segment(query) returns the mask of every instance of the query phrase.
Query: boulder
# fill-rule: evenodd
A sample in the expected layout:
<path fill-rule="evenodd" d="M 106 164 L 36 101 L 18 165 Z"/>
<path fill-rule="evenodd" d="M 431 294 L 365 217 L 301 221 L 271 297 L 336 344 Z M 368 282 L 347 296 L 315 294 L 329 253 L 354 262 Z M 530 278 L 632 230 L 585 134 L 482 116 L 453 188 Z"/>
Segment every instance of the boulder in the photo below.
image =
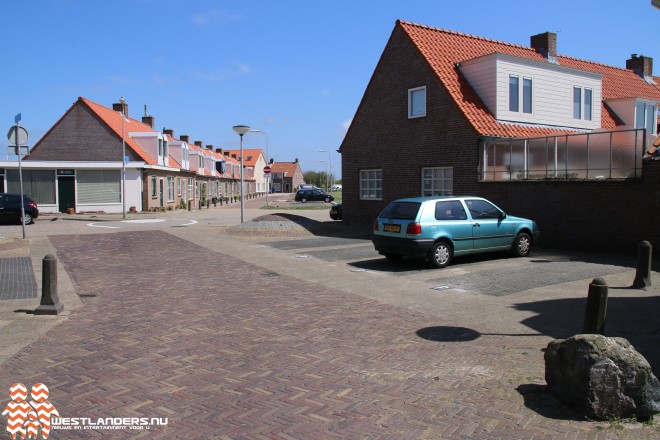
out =
<path fill-rule="evenodd" d="M 565 404 L 578 407 L 589 418 L 601 420 L 613 420 L 635 417 L 641 420 L 649 419 L 654 414 L 660 412 L 660 384 L 654 375 L 647 360 L 624 338 L 611 338 L 596 334 L 584 334 L 561 340 L 555 340 L 549 343 L 544 355 L 546 381 L 552 394 Z"/>

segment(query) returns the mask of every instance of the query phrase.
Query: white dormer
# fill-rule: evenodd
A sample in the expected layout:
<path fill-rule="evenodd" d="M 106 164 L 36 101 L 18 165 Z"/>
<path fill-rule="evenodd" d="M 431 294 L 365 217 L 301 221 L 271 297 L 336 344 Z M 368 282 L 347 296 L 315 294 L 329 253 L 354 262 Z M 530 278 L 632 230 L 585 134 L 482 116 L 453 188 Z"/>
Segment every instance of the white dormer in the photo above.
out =
<path fill-rule="evenodd" d="M 182 169 L 189 170 L 189 146 L 187 142 L 179 140 L 173 139 L 168 144 L 170 154 L 175 160 L 181 164 Z"/>
<path fill-rule="evenodd" d="M 581 129 L 596 129 L 601 127 L 602 74 L 564 67 L 558 64 L 535 61 L 500 53 L 493 53 L 460 63 L 459 69 L 496 119 L 503 122 L 534 124 Z"/>
<path fill-rule="evenodd" d="M 606 104 L 614 111 L 624 124 L 633 128 L 645 128 L 649 134 L 657 134 L 657 102 L 648 99 L 638 98 L 624 98 L 620 99 L 607 100 Z"/>
<path fill-rule="evenodd" d="M 129 134 L 140 146 L 144 150 L 153 158 L 157 161 L 158 165 L 168 166 L 169 147 L 166 135 L 158 132 L 130 132 Z"/>

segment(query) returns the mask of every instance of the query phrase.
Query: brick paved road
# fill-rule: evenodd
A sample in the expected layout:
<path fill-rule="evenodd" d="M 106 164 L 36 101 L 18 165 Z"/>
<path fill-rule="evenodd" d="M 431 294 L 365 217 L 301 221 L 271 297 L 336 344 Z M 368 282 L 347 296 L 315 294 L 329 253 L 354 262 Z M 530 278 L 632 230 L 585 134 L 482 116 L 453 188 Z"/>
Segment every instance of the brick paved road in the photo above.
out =
<path fill-rule="evenodd" d="M 164 232 L 152 231 L 51 237 L 60 258 L 87 302 L 69 320 L 7 362 L 0 374 L 0 389 L 6 390 L 15 382 L 48 384 L 51 401 L 64 417 L 168 417 L 169 425 L 142 432 L 84 431 L 55 432 L 51 438 L 140 437 L 166 438 L 303 439 L 326 438 L 448 438 L 452 439 L 611 438 L 617 432 L 579 418 L 568 409 L 558 407 L 544 391 L 542 354 L 516 345 L 519 338 L 492 335 L 473 338 L 449 327 L 434 330 L 432 341 L 416 335 L 420 329 L 447 325 L 437 318 L 380 303 L 268 271 L 219 252 L 215 253 Z M 653 438 L 659 434 L 655 428 L 635 424 L 620 435 L 631 438 Z"/>

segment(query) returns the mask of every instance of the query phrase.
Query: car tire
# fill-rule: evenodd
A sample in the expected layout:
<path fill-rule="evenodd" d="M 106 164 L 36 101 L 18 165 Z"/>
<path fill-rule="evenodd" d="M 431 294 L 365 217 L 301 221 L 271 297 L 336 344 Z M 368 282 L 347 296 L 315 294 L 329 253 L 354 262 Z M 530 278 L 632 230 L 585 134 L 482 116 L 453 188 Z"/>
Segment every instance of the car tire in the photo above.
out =
<path fill-rule="evenodd" d="M 532 245 L 532 241 L 530 235 L 526 233 L 522 232 L 517 235 L 513 242 L 512 246 L 512 250 L 515 255 L 519 257 L 524 257 L 528 256 L 531 250 Z"/>
<path fill-rule="evenodd" d="M 32 215 L 26 212 L 25 211 L 25 215 L 23 219 L 23 223 L 24 225 L 28 225 L 33 223 L 33 219 Z"/>
<path fill-rule="evenodd" d="M 330 203 L 331 199 L 330 201 L 330 198 L 326 197 L 324 200 L 325 203 Z"/>
<path fill-rule="evenodd" d="M 396 262 L 401 261 L 403 257 L 401 254 L 391 253 L 385 253 L 383 254 L 388 261 L 392 262 Z"/>
<path fill-rule="evenodd" d="M 307 199 L 305 198 L 301 198 L 301 203 L 306 203 L 307 201 Z"/>
<path fill-rule="evenodd" d="M 447 241 L 442 240 L 435 243 L 430 250 L 428 256 L 428 261 L 431 266 L 435 268 L 444 268 L 451 262 L 453 254 L 453 250 L 451 246 Z"/>

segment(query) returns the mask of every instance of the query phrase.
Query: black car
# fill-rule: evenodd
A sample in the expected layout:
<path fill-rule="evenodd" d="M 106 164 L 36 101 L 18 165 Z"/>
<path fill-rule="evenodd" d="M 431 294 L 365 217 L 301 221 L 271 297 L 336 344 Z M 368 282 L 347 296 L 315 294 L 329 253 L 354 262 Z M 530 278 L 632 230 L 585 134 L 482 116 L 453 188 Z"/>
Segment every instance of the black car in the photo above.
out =
<path fill-rule="evenodd" d="M 295 201 L 305 203 L 308 201 L 322 201 L 326 203 L 329 203 L 334 200 L 333 196 L 324 192 L 323 190 L 317 189 L 303 189 L 298 191 L 295 197 Z"/>
<path fill-rule="evenodd" d="M 329 213 L 330 217 L 334 220 L 341 220 L 342 218 L 342 203 L 335 203 L 337 204 L 333 204 L 331 208 Z"/>
<path fill-rule="evenodd" d="M 21 217 L 21 196 L 17 193 L 0 193 L 0 221 L 4 223 L 20 223 Z M 29 224 L 33 223 L 33 220 L 38 217 L 39 211 L 36 203 L 26 195 L 23 195 L 23 208 L 25 213 L 24 224 Z"/>

